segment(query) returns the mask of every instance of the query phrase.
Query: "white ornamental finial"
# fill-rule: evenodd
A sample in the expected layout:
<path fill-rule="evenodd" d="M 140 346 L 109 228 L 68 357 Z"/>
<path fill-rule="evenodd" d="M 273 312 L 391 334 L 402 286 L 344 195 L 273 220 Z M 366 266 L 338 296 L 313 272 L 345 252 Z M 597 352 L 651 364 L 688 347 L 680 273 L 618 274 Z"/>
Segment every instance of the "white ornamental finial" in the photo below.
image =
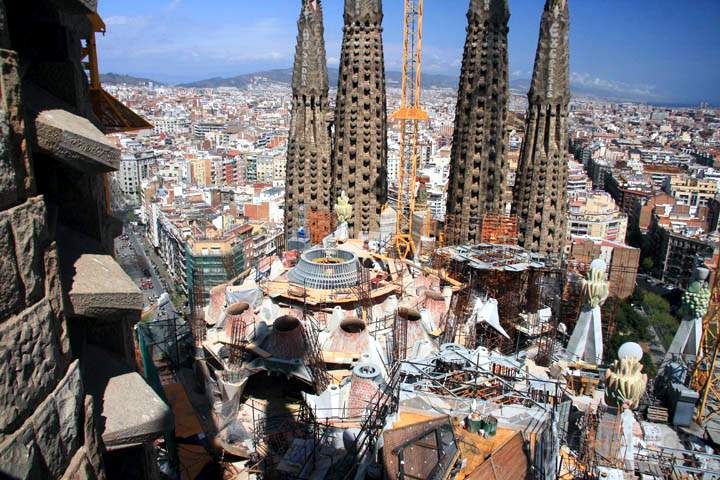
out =
<path fill-rule="evenodd" d="M 597 259 L 591 263 L 589 272 L 586 279 L 582 280 L 581 285 L 585 302 L 592 307 L 600 306 L 604 304 L 609 294 L 609 286 L 605 276 L 606 265 L 604 261 Z"/>
<path fill-rule="evenodd" d="M 345 191 L 342 191 L 340 195 L 334 208 L 334 210 L 337 216 L 338 222 L 340 224 L 347 222 L 352 216 L 353 212 L 353 208 L 349 201 L 349 197 Z"/>

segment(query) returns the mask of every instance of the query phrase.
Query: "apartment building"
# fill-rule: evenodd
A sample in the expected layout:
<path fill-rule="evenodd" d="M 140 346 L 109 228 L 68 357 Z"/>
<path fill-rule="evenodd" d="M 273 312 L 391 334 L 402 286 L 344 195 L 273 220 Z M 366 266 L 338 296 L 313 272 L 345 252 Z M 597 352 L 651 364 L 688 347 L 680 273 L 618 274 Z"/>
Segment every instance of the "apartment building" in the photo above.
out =
<path fill-rule="evenodd" d="M 624 243 L 626 236 L 629 216 L 621 211 L 613 199 L 608 193 L 601 191 L 594 191 L 569 199 L 568 212 L 568 235 L 583 236 Z"/>

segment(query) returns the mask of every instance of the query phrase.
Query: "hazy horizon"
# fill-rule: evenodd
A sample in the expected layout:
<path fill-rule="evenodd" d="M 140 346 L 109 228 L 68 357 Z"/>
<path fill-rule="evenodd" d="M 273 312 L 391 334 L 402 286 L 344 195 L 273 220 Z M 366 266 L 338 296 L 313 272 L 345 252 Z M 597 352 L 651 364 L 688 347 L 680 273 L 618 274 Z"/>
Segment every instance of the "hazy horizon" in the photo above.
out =
<path fill-rule="evenodd" d="M 98 7 L 108 27 L 107 35 L 98 37 L 101 70 L 145 77 L 168 83 L 183 83 L 215 77 L 229 77 L 259 71 L 289 67 L 292 63 L 300 1 L 239 2 L 230 0 L 147 0 L 143 1 L 103 0 Z M 720 2 L 712 0 L 695 0 L 689 10 L 686 3 L 673 0 L 607 0 L 600 9 L 595 2 L 571 2 L 571 69 L 573 84 L 614 92 L 617 97 L 653 102 L 696 104 L 702 101 L 720 105 L 720 56 L 708 54 L 720 48 Z M 467 0 L 425 0 L 424 72 L 457 76 L 459 72 L 465 36 Z M 511 0 L 509 47 L 511 79 L 530 79 L 544 1 L 536 0 Z M 389 71 L 399 70 L 401 58 L 402 1 L 384 1 L 384 37 L 386 66 Z M 329 0 L 323 3 L 328 62 L 331 67 L 337 65 L 342 35 L 342 0 Z"/>

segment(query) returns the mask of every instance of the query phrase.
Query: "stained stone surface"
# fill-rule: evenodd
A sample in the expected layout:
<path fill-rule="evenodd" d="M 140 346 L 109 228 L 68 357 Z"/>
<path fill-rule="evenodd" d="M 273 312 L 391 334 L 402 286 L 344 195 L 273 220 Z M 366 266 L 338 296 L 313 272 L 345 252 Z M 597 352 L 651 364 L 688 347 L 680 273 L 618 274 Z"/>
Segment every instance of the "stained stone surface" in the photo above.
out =
<path fill-rule="evenodd" d="M 62 260 L 61 265 L 62 280 L 67 289 L 68 311 L 75 315 L 92 318 L 103 318 L 110 317 L 114 311 L 141 311 L 143 307 L 143 295 L 138 287 L 111 255 L 102 252 L 102 247 L 94 240 L 65 227 L 60 227 L 58 244 Z"/>
<path fill-rule="evenodd" d="M 0 442 L 0 477 L 4 474 L 9 475 L 13 478 L 61 478 L 70 467 L 73 457 L 81 448 L 84 433 L 82 429 L 83 418 L 88 414 L 83 405 L 83 389 L 80 373 L 79 362 L 75 361 L 67 370 L 65 375 L 52 392 L 34 409 L 33 413 L 15 432 L 2 438 Z M 99 444 L 93 444 L 93 455 L 99 456 Z"/>
<path fill-rule="evenodd" d="M 508 55 L 507 46 L 509 13 L 507 0 L 471 0 L 467 16 L 468 23 L 456 109 L 455 126 L 451 154 L 446 215 L 448 219 L 447 240 L 449 244 L 479 243 L 480 219 L 486 213 L 502 213 L 507 181 L 506 135 L 505 128 L 508 105 Z"/>
<path fill-rule="evenodd" d="M 57 165 L 81 161 L 111 163 L 119 154 L 87 119 L 65 112 L 42 116 L 40 134 L 46 142 L 46 152 L 36 152 L 32 147 L 37 132 L 24 103 L 44 103 L 30 92 L 41 83 L 52 95 L 74 89 L 72 109 L 75 113 L 90 111 L 87 95 L 87 79 L 81 66 L 81 39 L 86 39 L 89 22 L 86 15 L 96 9 L 96 0 L 35 0 L 28 2 L 0 0 L 0 413 L 0 478 L 35 479 L 105 479 L 101 453 L 103 446 L 96 432 L 92 411 L 85 406 L 80 361 L 73 359 L 59 270 L 60 266 L 55 241 L 55 222 L 48 221 L 48 209 L 72 211 L 71 215 L 82 218 L 97 205 L 105 205 L 101 194 L 84 197 L 71 207 L 47 187 L 58 171 Z M 59 183 L 57 192 L 83 188 L 87 191 L 101 192 L 103 180 L 94 174 L 75 184 Z M 40 63 L 51 57 L 67 67 L 61 75 Z M 22 32 L 11 37 L 8 32 Z"/>
<path fill-rule="evenodd" d="M 98 173 L 106 173 L 118 170 L 120 162 L 120 150 L 108 140 L 104 134 L 86 119 L 63 110 L 42 111 L 35 120 L 38 147 L 44 152 L 80 171 Z"/>
<path fill-rule="evenodd" d="M 347 222 L 352 235 L 357 237 L 360 233 L 378 231 L 381 210 L 387 199 L 387 120 L 384 61 L 382 34 L 382 0 L 346 0 L 345 5 L 343 34 L 335 115 L 335 131 L 332 162 L 332 199 L 337 199 L 342 191 L 346 192 L 355 212 Z"/>
<path fill-rule="evenodd" d="M 518 216 L 519 230 L 519 244 L 528 250 L 548 256 L 551 263 L 560 261 L 565 240 L 566 222 L 566 185 L 569 150 L 568 140 L 569 68 L 569 14 L 567 0 L 547 0 L 542 18 L 531 87 L 528 95 L 529 107 L 525 125 L 525 137 L 521 151 L 513 194 L 513 212 Z"/>
<path fill-rule="evenodd" d="M 130 370 L 120 359 L 96 347 L 88 346 L 87 363 L 94 366 L 87 371 L 85 378 L 87 388 L 94 400 L 94 407 L 100 414 L 101 424 L 98 429 L 106 446 L 115 447 L 154 440 L 168 430 L 174 428 L 174 417 L 170 408 L 143 379 L 138 373 Z"/>
<path fill-rule="evenodd" d="M 328 209 L 330 205 L 330 168 L 331 140 L 328 119 L 329 108 L 328 97 L 328 81 L 321 0 L 303 0 L 301 13 L 298 22 L 298 33 L 292 83 L 292 105 L 286 170 L 285 209 L 284 225 L 286 237 L 293 237 L 300 227 L 304 227 L 310 210 Z"/>

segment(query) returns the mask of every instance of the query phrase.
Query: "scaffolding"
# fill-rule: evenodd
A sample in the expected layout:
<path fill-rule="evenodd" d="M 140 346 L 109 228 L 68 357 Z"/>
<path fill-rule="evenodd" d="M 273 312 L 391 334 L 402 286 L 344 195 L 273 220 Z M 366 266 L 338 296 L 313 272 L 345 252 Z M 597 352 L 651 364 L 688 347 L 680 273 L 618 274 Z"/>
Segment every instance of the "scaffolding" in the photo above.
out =
<path fill-rule="evenodd" d="M 566 307 L 562 301 L 560 293 L 562 289 L 561 284 L 563 278 L 559 270 L 550 268 L 544 271 L 535 271 L 531 280 L 531 285 L 536 283 L 535 276 L 539 274 L 540 278 L 538 282 L 539 288 L 533 291 L 533 295 L 529 301 L 531 311 L 537 311 L 542 303 L 551 307 L 552 311 L 552 316 L 548 324 L 541 329 L 537 342 L 538 349 L 535 360 L 538 365 L 548 367 L 553 361 L 557 360 L 556 355 L 556 351 L 558 348 L 558 329 L 561 315 Z"/>
<path fill-rule="evenodd" d="M 392 333 L 393 335 L 392 348 L 392 359 L 391 364 L 396 363 L 405 359 L 407 355 L 407 321 L 401 318 L 397 310 L 394 316 L 394 318 Z"/>
<path fill-rule="evenodd" d="M 356 310 L 358 318 L 362 319 L 366 323 L 372 316 L 372 308 L 373 304 L 371 294 L 372 285 L 369 276 L 369 269 L 363 266 L 361 262 L 357 262 L 357 283 L 353 290 L 357 297 Z"/>
<path fill-rule="evenodd" d="M 322 243 L 322 240 L 332 233 L 334 229 L 335 218 L 329 210 L 325 209 L 311 209 L 307 216 L 307 221 L 308 237 L 312 245 L 318 245 Z"/>
<path fill-rule="evenodd" d="M 397 362 L 389 373 L 387 381 L 380 386 L 370 402 L 372 407 L 363 421 L 359 432 L 344 458 L 331 468 L 326 478 L 339 479 L 349 479 L 354 477 L 361 465 L 362 461 L 375 446 L 378 438 L 385 427 L 388 415 L 397 412 L 399 398 L 400 376 L 400 362 Z"/>
<path fill-rule="evenodd" d="M 330 383 L 331 379 L 329 374 L 320 354 L 320 349 L 317 341 L 319 330 L 313 321 L 306 320 L 301 327 L 306 348 L 305 355 L 303 360 L 310 370 L 313 378 L 315 390 L 319 393 L 324 391 Z"/>
<path fill-rule="evenodd" d="M 592 258 L 588 257 L 583 259 L 574 259 L 566 261 L 565 274 L 563 279 L 562 298 L 562 306 L 560 320 L 565 326 L 568 334 L 572 332 L 579 316 L 583 304 L 582 283 L 588 274 Z M 616 295 L 628 291 L 629 287 L 623 282 L 628 282 L 630 278 L 635 278 L 636 269 L 629 267 L 615 267 L 608 273 L 608 280 L 611 294 L 609 299 L 602 306 L 602 324 L 603 342 L 608 346 L 617 330 L 616 318 L 622 299 Z"/>
<path fill-rule="evenodd" d="M 256 474 L 261 478 L 270 480 L 285 479 L 305 479 L 310 465 L 314 462 L 327 426 L 319 423 L 305 403 L 301 402 L 291 411 L 279 414 L 268 415 L 252 401 L 246 403 L 251 410 L 252 422 L 251 440 L 255 450 L 251 460 L 254 465 L 248 472 Z M 291 462 L 282 463 L 285 456 L 296 458 Z M 300 452 L 291 452 L 294 446 Z"/>
<path fill-rule="evenodd" d="M 513 215 L 486 214 L 481 217 L 480 224 L 480 243 L 515 245 L 518 243 L 518 222 L 517 217 Z"/>
<path fill-rule="evenodd" d="M 700 402 L 698 406 L 696 418 L 697 423 L 704 426 L 707 421 L 718 413 L 720 398 L 720 363 L 718 359 L 720 354 L 720 255 L 717 262 L 709 305 L 703 320 L 703 325 L 699 356 L 695 364 L 690 383 L 691 387 L 700 393 Z"/>
<path fill-rule="evenodd" d="M 401 383 L 412 384 L 414 392 L 423 392 L 460 399 L 476 399 L 486 401 L 496 406 L 518 404 L 537 407 L 547 412 L 560 405 L 565 391 L 559 382 L 538 377 L 514 364 L 508 362 L 508 357 L 494 354 L 482 355 L 472 350 L 455 345 L 446 347 L 429 359 L 404 361 L 401 371 Z"/>
<path fill-rule="evenodd" d="M 207 333 L 207 325 L 205 321 L 205 315 L 204 310 L 205 304 L 204 281 L 202 267 L 200 266 L 193 270 L 192 279 L 192 294 L 190 298 L 190 320 L 192 333 L 197 354 L 203 351 L 203 342 L 205 341 Z"/>
<path fill-rule="evenodd" d="M 467 322 L 469 315 L 469 308 L 471 304 L 471 293 L 467 288 L 453 294 L 450 306 L 446 315 L 446 319 L 443 332 L 440 337 L 440 344 L 451 343 L 457 343 L 461 344 L 465 341 L 464 334 L 464 328 Z"/>

